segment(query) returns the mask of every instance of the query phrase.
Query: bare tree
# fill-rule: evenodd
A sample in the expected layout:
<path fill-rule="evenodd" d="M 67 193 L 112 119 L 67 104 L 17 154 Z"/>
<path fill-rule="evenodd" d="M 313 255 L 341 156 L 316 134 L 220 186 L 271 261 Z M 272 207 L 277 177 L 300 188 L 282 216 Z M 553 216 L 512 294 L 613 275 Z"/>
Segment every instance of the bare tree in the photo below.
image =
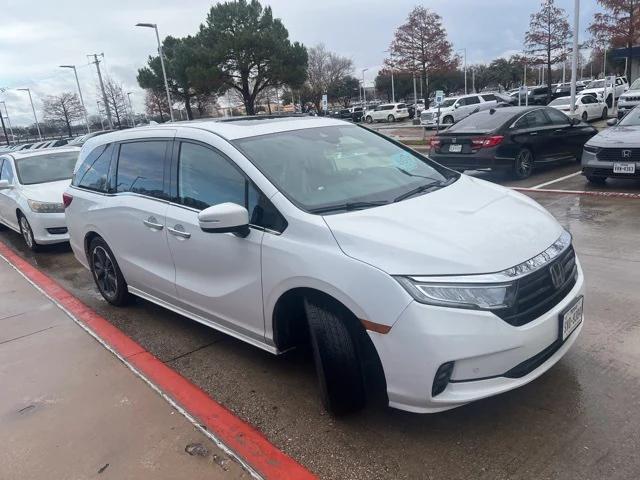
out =
<path fill-rule="evenodd" d="M 418 5 L 409 13 L 406 22 L 397 29 L 389 49 L 390 58 L 384 61 L 387 68 L 396 71 L 400 70 L 421 76 L 425 86 L 425 97 L 429 96 L 429 85 L 428 81 L 429 75 L 435 72 L 449 71 L 457 67 L 459 63 L 459 58 L 453 54 L 452 45 L 448 40 L 446 31 L 442 23 L 442 18 L 437 13 Z"/>
<path fill-rule="evenodd" d="M 83 107 L 76 93 L 64 92 L 60 94 L 48 96 L 44 99 L 43 107 L 45 115 L 45 120 L 51 121 L 53 124 L 58 123 L 65 125 L 69 136 L 72 137 L 71 123 L 76 120 L 81 119 L 83 115 Z"/>
<path fill-rule="evenodd" d="M 547 75 L 547 83 L 551 86 L 552 65 L 563 61 L 567 58 L 569 41 L 572 37 L 570 25 L 567 19 L 567 14 L 565 10 L 556 6 L 554 0 L 542 0 L 541 7 L 537 13 L 531 14 L 529 30 L 525 33 L 525 50 L 531 64 L 546 65 Z M 551 101 L 551 89 L 549 88 L 547 94 L 547 102 Z"/>
<path fill-rule="evenodd" d="M 320 105 L 323 94 L 327 94 L 329 90 L 350 75 L 353 70 L 353 64 L 352 60 L 327 50 L 323 44 L 320 44 L 308 50 L 308 68 L 307 72 L 309 88 L 312 95 L 312 100 L 316 107 L 317 111 L 320 111 Z"/>
<path fill-rule="evenodd" d="M 145 106 L 147 115 L 150 117 L 159 119 L 161 123 L 165 121 L 166 118 L 169 118 L 169 108 L 167 98 L 165 93 L 163 90 L 151 89 L 147 89 L 145 96 Z"/>
<path fill-rule="evenodd" d="M 108 77 L 104 84 L 106 99 L 112 113 L 115 117 L 116 123 L 119 129 L 122 125 L 122 121 L 127 117 L 127 102 L 125 93 L 122 84 L 113 79 Z"/>

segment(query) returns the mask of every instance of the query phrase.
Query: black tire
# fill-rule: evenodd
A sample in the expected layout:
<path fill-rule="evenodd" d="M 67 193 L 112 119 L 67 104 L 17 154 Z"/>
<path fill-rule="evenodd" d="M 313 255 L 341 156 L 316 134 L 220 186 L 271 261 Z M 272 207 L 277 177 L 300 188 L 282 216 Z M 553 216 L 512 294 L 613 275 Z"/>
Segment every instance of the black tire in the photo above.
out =
<path fill-rule="evenodd" d="M 395 122 L 395 118 L 394 116 L 390 114 L 391 115 L 388 115 L 387 120 L 390 124 L 391 123 Z"/>
<path fill-rule="evenodd" d="M 454 120 L 452 116 L 448 115 L 444 117 L 442 123 L 444 125 L 452 125 L 454 122 Z"/>
<path fill-rule="evenodd" d="M 26 245 L 31 251 L 35 252 L 39 251 L 40 247 L 35 240 L 31 227 L 26 217 L 22 214 L 18 212 L 18 220 L 21 234 Z"/>
<path fill-rule="evenodd" d="M 608 108 L 605 106 L 603 109 L 602 115 L 601 118 L 602 120 L 606 120 L 608 116 Z"/>
<path fill-rule="evenodd" d="M 513 176 L 517 179 L 524 179 L 528 178 L 531 174 L 533 170 L 534 162 L 534 157 L 532 152 L 527 148 L 522 148 L 516 156 L 515 162 L 513 168 Z"/>
<path fill-rule="evenodd" d="M 607 177 L 592 176 L 588 175 L 586 177 L 588 182 L 595 185 L 604 185 L 606 182 Z"/>
<path fill-rule="evenodd" d="M 367 124 L 368 122 L 369 124 L 373 123 L 373 120 L 371 116 L 367 116 L 365 120 Z"/>
<path fill-rule="evenodd" d="M 611 109 L 613 106 L 613 97 L 612 95 L 608 95 L 605 104 L 606 102 L 607 108 Z"/>
<path fill-rule="evenodd" d="M 130 298 L 126 282 L 112 252 L 104 240 L 100 237 L 96 237 L 91 242 L 89 247 L 88 256 L 91 272 L 97 287 L 104 299 L 111 304 L 117 306 L 122 306 L 127 304 Z"/>
<path fill-rule="evenodd" d="M 363 408 L 366 402 L 366 392 L 362 367 L 358 353 L 358 348 L 355 333 L 349 327 L 348 318 L 335 306 L 315 297 L 305 298 L 305 306 L 314 358 L 318 379 L 322 403 L 326 410 L 336 416 L 343 415 L 357 411 Z"/>
<path fill-rule="evenodd" d="M 588 114 L 585 110 L 585 113 L 584 111 L 581 117 L 582 121 L 586 123 L 588 122 Z"/>

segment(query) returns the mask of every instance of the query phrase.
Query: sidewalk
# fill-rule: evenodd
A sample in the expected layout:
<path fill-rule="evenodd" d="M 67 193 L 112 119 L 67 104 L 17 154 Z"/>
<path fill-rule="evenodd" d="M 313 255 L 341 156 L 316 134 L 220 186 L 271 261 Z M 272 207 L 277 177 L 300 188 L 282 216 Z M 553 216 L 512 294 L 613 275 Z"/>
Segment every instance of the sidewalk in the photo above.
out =
<path fill-rule="evenodd" d="M 23 479 L 43 480 L 56 479 L 226 479 L 252 478 L 244 470 L 107 350 L 88 334 L 58 307 L 0 258 L 0 478 L 4 480 Z"/>

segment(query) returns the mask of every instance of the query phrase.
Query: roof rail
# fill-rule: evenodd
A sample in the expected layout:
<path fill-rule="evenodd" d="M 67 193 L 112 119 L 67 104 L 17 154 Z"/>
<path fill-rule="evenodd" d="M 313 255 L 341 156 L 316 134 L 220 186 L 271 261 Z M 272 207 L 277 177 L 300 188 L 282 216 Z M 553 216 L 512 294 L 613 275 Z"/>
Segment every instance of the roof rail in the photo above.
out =
<path fill-rule="evenodd" d="M 306 113 L 286 113 L 284 114 L 258 115 L 236 116 L 232 117 L 220 118 L 213 119 L 220 122 L 230 122 L 248 120 L 267 120 L 283 118 L 290 118 L 309 117 L 313 115 Z"/>

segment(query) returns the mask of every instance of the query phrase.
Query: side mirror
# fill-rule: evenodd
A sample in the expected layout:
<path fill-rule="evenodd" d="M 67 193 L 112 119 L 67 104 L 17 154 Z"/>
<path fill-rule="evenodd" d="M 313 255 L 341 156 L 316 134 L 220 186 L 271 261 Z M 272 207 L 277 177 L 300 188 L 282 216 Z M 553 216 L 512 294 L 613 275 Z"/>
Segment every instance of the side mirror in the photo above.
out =
<path fill-rule="evenodd" d="M 458 109 L 460 106 L 461 105 L 456 103 L 454 106 L 454 109 Z"/>
<path fill-rule="evenodd" d="M 620 120 L 613 118 L 606 121 L 607 125 L 612 127 L 618 124 Z M 1 187 L 2 181 L 1 183 L 0 181 L 0 189 Z"/>
<path fill-rule="evenodd" d="M 571 125 L 573 126 L 577 125 L 581 123 L 581 120 L 578 118 L 571 118 L 570 121 Z"/>
<path fill-rule="evenodd" d="M 9 182 L 8 180 L 0 180 L 0 190 L 7 190 L 12 188 L 12 186 Z"/>
<path fill-rule="evenodd" d="M 232 233 L 245 238 L 249 233 L 249 221 L 247 208 L 234 203 L 222 203 L 207 208 L 198 214 L 199 226 L 204 232 L 211 233 Z"/>

